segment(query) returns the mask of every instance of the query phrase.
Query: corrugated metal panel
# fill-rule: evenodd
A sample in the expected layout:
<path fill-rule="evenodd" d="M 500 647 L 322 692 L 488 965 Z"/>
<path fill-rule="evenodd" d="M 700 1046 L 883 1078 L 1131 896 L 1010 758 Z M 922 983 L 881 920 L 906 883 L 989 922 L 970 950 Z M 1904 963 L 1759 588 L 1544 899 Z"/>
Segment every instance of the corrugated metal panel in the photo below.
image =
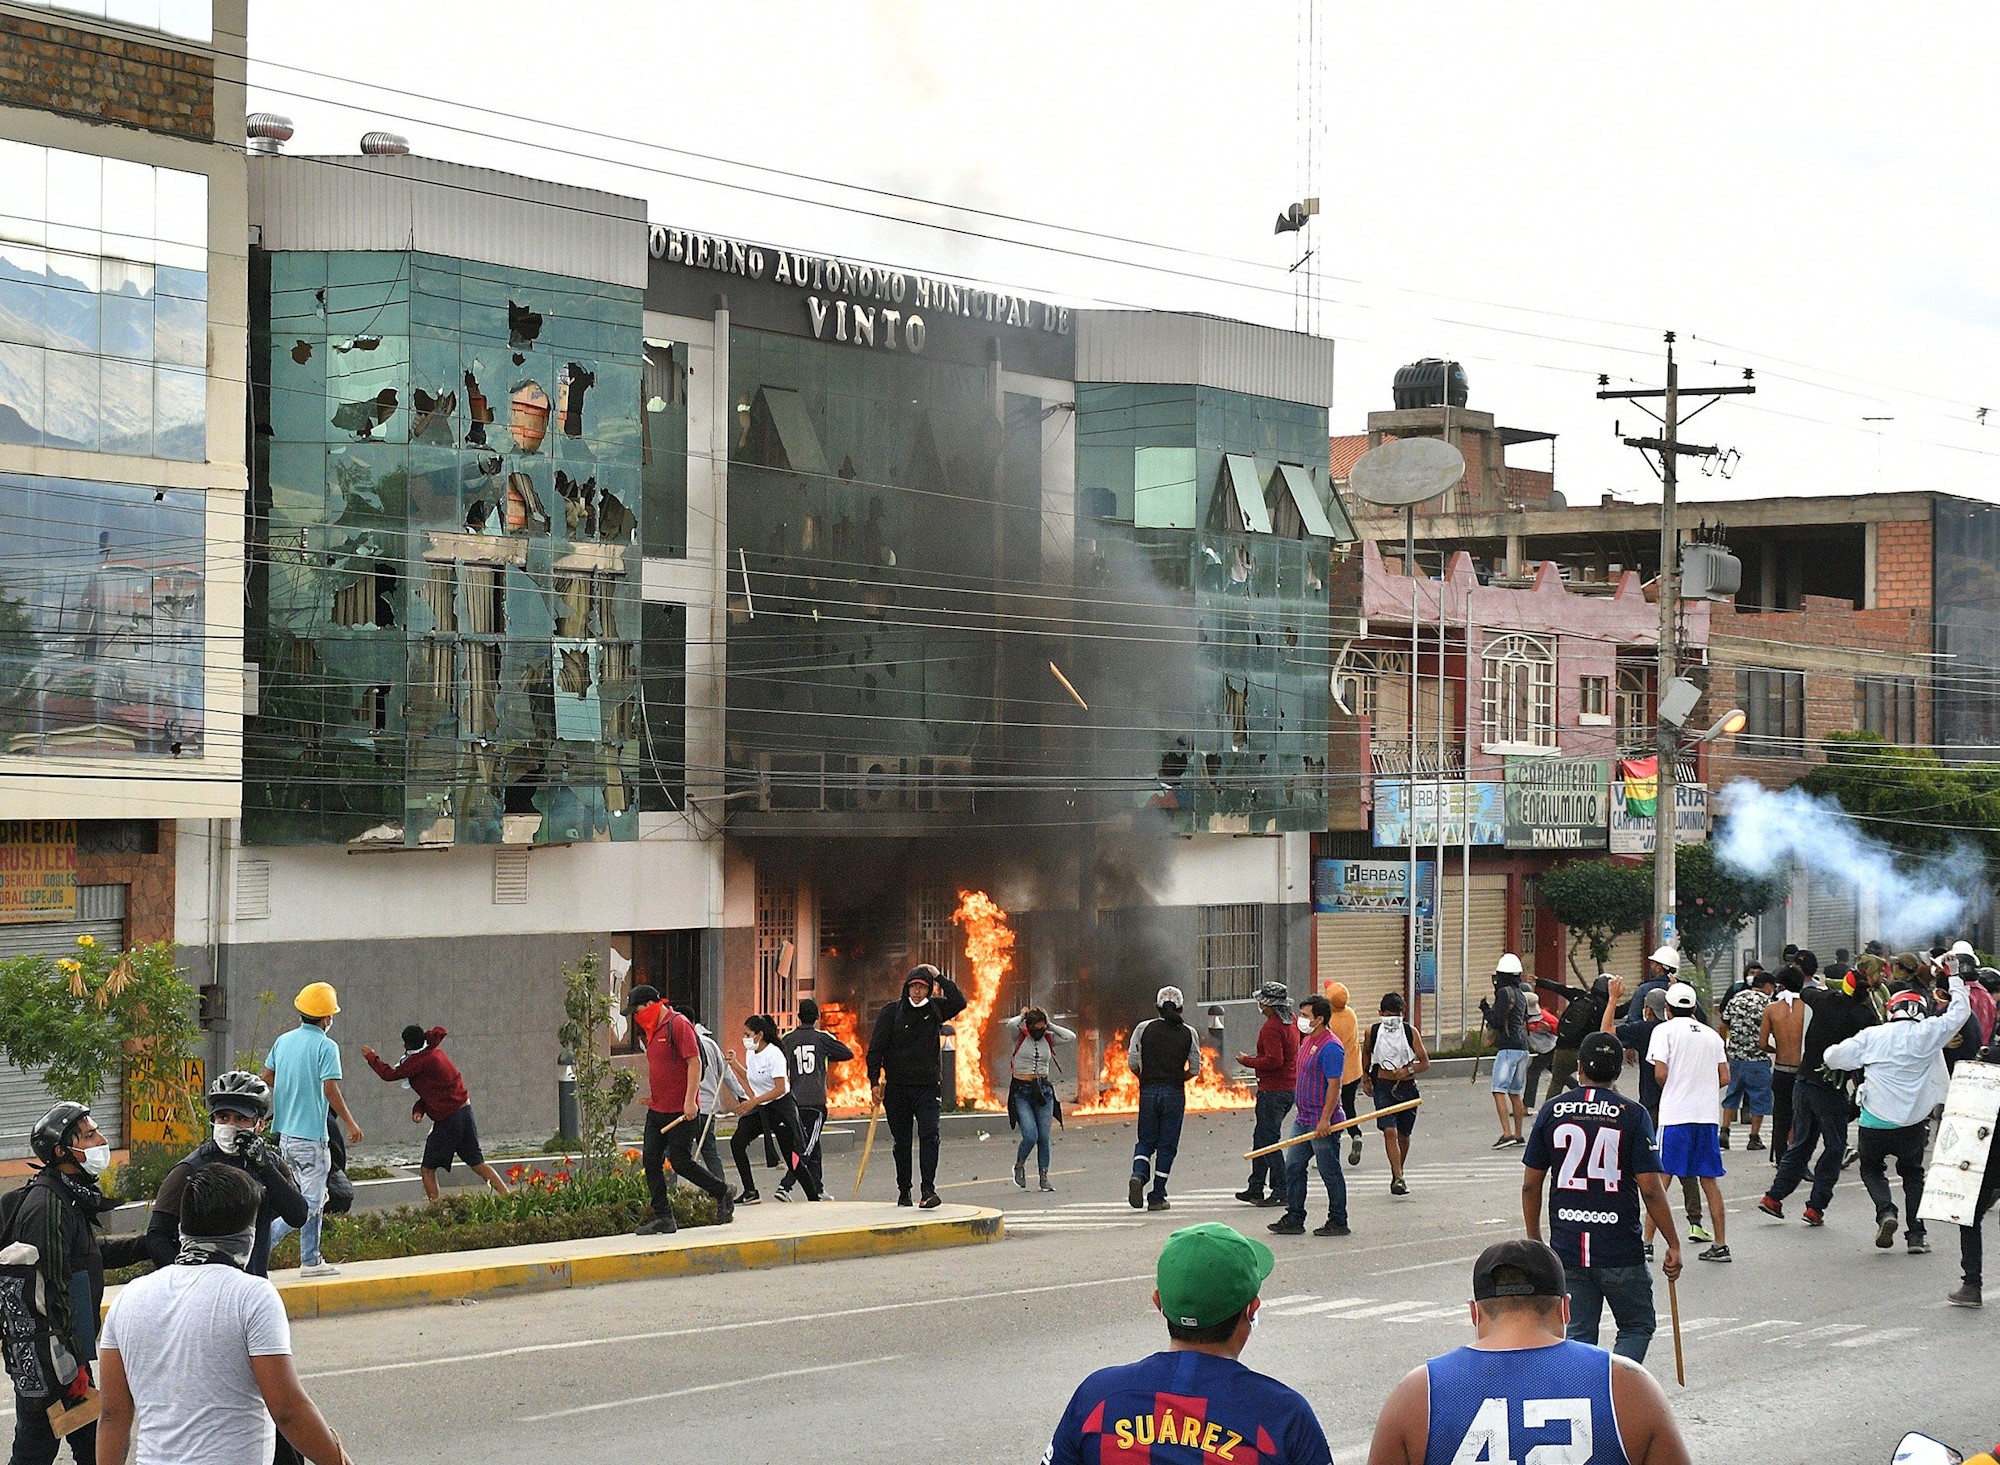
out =
<path fill-rule="evenodd" d="M 1075 319 L 1078 382 L 1151 382 L 1201 385 L 1322 407 L 1332 403 L 1335 343 L 1323 338 L 1210 316 L 1151 311 L 1082 311 Z"/>
<path fill-rule="evenodd" d="M 0 958 L 28 955 L 63 955 L 75 949 L 76 938 L 86 934 L 113 950 L 123 947 L 127 887 L 120 885 L 78 887 L 78 917 L 75 921 L 45 922 L 0 927 Z M 0 1063 L 0 1161 L 31 1156 L 28 1135 L 34 1124 L 55 1102 L 38 1069 L 26 1069 Z M 114 1149 L 123 1143 L 122 1095 L 116 1083 L 92 1102 L 93 1115 Z"/>
<path fill-rule="evenodd" d="M 1329 982 L 1341 982 L 1349 988 L 1349 1003 L 1364 1031 L 1375 1015 L 1383 993 L 1403 991 L 1407 949 L 1406 918 L 1397 914 L 1323 913 L 1314 916 L 1317 951 L 1317 983 L 1322 992 Z"/>
<path fill-rule="evenodd" d="M 1622 978 L 1625 992 L 1629 995 L 1647 976 L 1646 958 L 1653 948 L 1646 943 L 1645 934 L 1642 930 L 1620 936 L 1615 943 L 1606 970 Z M 1590 963 L 1587 944 L 1577 960 L 1588 973 Z"/>
<path fill-rule="evenodd" d="M 1855 888 L 1843 881 L 1812 873 L 1807 881 L 1807 933 L 1805 945 L 1814 952 L 1823 967 L 1832 963 L 1836 949 L 1858 950 L 1858 902 Z"/>
<path fill-rule="evenodd" d="M 1437 1035 L 1441 1046 L 1455 1046 L 1461 1034 L 1479 1027 L 1478 1000 L 1491 992 L 1490 977 L 1499 953 L 1512 949 L 1507 919 L 1507 876 L 1503 873 L 1480 873 L 1475 869 L 1470 883 L 1470 963 L 1464 985 L 1469 1005 L 1461 1006 L 1460 960 L 1463 947 L 1460 935 L 1461 879 L 1454 871 L 1446 873 L 1439 901 L 1438 991 L 1435 998 L 1427 1001 L 1422 1015 L 1424 1032 Z"/>
<path fill-rule="evenodd" d="M 252 157 L 249 161 L 250 213 L 265 250 L 418 251 L 644 289 L 649 265 L 645 201 L 425 158 L 357 155 Z"/>

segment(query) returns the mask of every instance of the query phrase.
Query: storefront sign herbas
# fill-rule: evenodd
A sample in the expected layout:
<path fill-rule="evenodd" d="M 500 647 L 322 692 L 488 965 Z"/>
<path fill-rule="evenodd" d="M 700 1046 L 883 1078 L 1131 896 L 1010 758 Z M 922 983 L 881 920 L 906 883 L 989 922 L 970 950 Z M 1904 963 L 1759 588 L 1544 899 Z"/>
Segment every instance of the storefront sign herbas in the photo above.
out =
<path fill-rule="evenodd" d="M 1508 848 L 1540 850 L 1607 849 L 1608 842 L 1610 767 L 1608 759 L 1511 758 L 1505 760 L 1504 779 L 1505 844 Z"/>

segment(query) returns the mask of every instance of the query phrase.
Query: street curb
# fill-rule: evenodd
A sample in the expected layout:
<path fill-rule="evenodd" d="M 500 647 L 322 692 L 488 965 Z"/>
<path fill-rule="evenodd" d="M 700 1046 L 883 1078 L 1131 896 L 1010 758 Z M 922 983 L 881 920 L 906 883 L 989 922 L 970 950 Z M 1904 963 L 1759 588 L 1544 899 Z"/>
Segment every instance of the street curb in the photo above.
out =
<path fill-rule="evenodd" d="M 994 1242 L 1004 1237 L 1003 1213 L 981 1207 L 971 1215 L 942 1220 L 911 1220 L 829 1231 L 683 1244 L 666 1243 L 656 1248 L 508 1261 L 508 1253 L 540 1248 L 510 1248 L 464 1253 L 462 1265 L 380 1277 L 345 1277 L 316 1281 L 290 1280 L 276 1283 L 289 1318 L 310 1318 L 631 1281 L 705 1275 L 815 1262 L 888 1255 Z"/>

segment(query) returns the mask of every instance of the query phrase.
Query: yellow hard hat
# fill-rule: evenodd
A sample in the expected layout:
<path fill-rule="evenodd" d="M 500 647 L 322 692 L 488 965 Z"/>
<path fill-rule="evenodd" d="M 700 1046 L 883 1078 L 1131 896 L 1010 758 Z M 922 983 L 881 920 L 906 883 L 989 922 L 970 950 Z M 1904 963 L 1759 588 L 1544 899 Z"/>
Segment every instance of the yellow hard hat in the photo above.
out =
<path fill-rule="evenodd" d="M 299 1012 L 310 1018 L 329 1018 L 340 1011 L 333 985 L 323 982 L 314 982 L 303 987 L 296 996 L 294 1005 Z"/>

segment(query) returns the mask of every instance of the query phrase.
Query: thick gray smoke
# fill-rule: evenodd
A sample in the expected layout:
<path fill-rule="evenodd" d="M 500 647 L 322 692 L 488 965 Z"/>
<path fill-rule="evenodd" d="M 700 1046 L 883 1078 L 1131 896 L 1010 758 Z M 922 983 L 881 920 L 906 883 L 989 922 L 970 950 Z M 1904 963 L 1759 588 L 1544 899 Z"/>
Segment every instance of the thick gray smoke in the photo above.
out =
<path fill-rule="evenodd" d="M 1961 925 L 1980 910 L 1986 900 L 1983 861 L 1970 847 L 1912 861 L 1866 833 L 1832 799 L 1819 798 L 1795 787 L 1775 793 L 1749 780 L 1735 780 L 1722 791 L 1721 800 L 1728 816 L 1717 844 L 1717 858 L 1744 874 L 1763 877 L 1799 864 L 1814 874 L 1831 877 L 1873 894 L 1879 911 L 1877 936 L 1894 945 L 1924 942 L 1940 934 L 1957 934 Z"/>

